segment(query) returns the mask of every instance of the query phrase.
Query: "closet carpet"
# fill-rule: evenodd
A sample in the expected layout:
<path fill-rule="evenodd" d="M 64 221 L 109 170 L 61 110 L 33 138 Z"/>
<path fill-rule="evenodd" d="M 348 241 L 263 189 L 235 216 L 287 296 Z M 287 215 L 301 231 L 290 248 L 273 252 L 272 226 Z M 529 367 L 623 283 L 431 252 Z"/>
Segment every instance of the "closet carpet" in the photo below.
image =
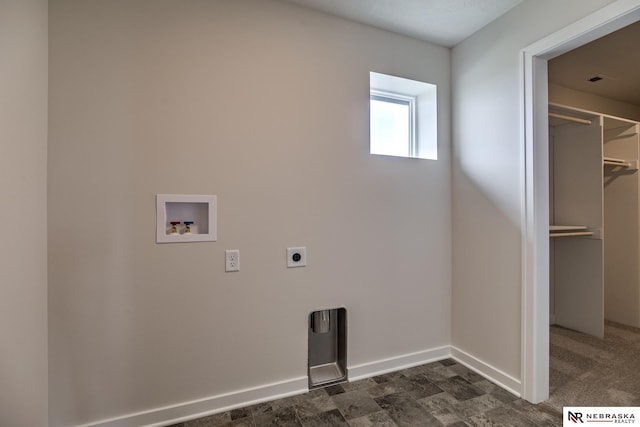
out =
<path fill-rule="evenodd" d="M 550 337 L 550 398 L 544 403 L 560 411 L 563 406 L 640 406 L 640 329 L 605 321 L 605 339 L 600 339 L 559 327 L 552 327 Z"/>
<path fill-rule="evenodd" d="M 542 404 L 534 405 L 519 399 L 461 365 L 450 359 L 354 382 L 317 389 L 305 394 L 264 403 L 174 425 L 174 427 L 253 426 L 302 426 L 306 427 L 333 426 L 482 426 L 562 426 L 562 406 L 640 406 L 640 330 L 608 322 L 605 326 L 605 339 L 601 340 L 559 327 L 552 327 L 550 337 L 550 399 Z"/>

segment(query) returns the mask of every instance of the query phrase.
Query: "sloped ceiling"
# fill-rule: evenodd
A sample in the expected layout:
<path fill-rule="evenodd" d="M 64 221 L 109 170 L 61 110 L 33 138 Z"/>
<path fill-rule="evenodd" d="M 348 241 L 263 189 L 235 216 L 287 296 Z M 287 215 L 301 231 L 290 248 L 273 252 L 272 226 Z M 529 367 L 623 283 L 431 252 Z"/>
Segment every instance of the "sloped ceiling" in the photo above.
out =
<path fill-rule="evenodd" d="M 413 37 L 448 47 L 452 47 L 523 1 L 524 0 L 284 0 L 344 18 Z"/>

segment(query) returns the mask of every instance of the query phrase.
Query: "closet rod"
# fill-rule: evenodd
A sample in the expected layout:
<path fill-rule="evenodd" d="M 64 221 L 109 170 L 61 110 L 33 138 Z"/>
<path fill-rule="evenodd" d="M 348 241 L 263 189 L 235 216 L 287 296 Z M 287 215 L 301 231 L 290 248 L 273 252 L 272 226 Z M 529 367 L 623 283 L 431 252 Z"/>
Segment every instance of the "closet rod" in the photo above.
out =
<path fill-rule="evenodd" d="M 627 161 L 621 159 L 605 157 L 603 159 L 603 163 L 604 165 L 617 166 L 627 168 L 631 167 L 631 163 Z"/>
<path fill-rule="evenodd" d="M 571 121 L 582 124 L 588 125 L 592 124 L 590 120 L 578 118 L 566 115 L 550 112 L 548 113 L 549 117 L 551 117 L 566 120 Z"/>
<path fill-rule="evenodd" d="M 589 236 L 593 236 L 594 233 L 589 231 L 584 231 L 580 232 L 550 232 L 549 237 L 570 237 Z"/>

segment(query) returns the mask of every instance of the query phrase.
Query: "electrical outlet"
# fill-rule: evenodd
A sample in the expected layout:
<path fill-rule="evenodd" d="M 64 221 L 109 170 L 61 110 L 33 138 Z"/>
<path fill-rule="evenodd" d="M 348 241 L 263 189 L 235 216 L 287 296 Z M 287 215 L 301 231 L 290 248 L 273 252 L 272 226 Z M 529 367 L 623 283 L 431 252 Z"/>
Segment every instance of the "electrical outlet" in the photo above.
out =
<path fill-rule="evenodd" d="M 306 247 L 292 247 L 287 249 L 287 267 L 289 268 L 302 267 L 306 267 L 307 260 Z"/>
<path fill-rule="evenodd" d="M 225 250 L 225 272 L 234 272 L 240 270 L 240 257 L 239 250 Z"/>

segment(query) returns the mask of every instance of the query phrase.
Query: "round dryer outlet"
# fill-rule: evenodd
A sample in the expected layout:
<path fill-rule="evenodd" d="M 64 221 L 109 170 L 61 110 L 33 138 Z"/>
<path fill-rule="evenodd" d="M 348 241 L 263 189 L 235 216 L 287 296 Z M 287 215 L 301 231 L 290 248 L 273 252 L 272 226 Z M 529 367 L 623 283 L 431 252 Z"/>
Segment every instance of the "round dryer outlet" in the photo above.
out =
<path fill-rule="evenodd" d="M 289 268 L 302 267 L 306 266 L 307 258 L 306 247 L 292 247 L 287 249 L 287 267 Z"/>

